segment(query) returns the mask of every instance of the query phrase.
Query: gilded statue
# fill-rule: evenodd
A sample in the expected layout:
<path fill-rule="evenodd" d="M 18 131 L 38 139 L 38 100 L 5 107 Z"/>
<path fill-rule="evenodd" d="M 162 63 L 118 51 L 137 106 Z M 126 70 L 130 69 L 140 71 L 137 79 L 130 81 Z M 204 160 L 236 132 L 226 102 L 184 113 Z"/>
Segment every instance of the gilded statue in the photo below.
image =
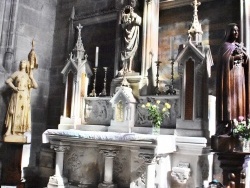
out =
<path fill-rule="evenodd" d="M 6 116 L 5 123 L 7 130 L 5 134 L 5 136 L 14 135 L 24 135 L 22 134 L 31 130 L 31 117 L 30 96 L 30 92 L 31 88 L 35 88 L 39 87 L 33 76 L 33 72 L 27 69 L 30 67 L 30 62 L 26 60 L 22 60 L 19 66 L 19 70 L 15 72 L 6 80 L 6 84 L 7 84 L 12 88 L 13 92 L 11 96 Z"/>
<path fill-rule="evenodd" d="M 19 66 L 19 70 L 15 72 L 6 80 L 6 84 L 13 90 L 8 107 L 5 120 L 6 131 L 4 137 L 4 141 L 9 142 L 24 142 L 23 137 L 25 132 L 31 132 L 31 107 L 30 96 L 32 87 L 35 89 L 39 86 L 33 76 L 33 69 L 38 68 L 37 58 L 34 49 L 34 39 L 32 42 L 32 48 L 28 56 L 28 60 L 21 60 Z"/>

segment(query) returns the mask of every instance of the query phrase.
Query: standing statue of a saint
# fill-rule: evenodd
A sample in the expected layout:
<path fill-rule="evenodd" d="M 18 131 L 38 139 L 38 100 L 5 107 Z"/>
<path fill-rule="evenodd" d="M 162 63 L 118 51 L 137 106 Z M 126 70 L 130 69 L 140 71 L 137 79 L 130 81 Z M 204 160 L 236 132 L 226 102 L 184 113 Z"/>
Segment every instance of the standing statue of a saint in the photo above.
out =
<path fill-rule="evenodd" d="M 122 68 L 119 72 L 119 75 L 123 75 L 124 73 L 131 72 L 135 71 L 135 67 L 136 67 L 135 63 L 134 58 L 137 52 L 139 44 L 139 40 L 140 26 L 142 23 L 142 18 L 136 13 L 135 13 L 134 9 L 136 6 L 136 0 L 132 0 L 130 5 L 125 6 L 123 10 L 121 12 L 121 17 L 122 37 L 122 49 L 121 54 Z"/>
<path fill-rule="evenodd" d="M 239 28 L 237 24 L 231 22 L 228 26 L 226 31 L 225 40 L 220 49 L 220 56 L 219 63 L 217 66 L 217 76 L 216 99 L 217 123 L 217 135 L 231 133 L 232 125 L 234 119 L 238 120 L 239 117 L 242 116 L 246 119 L 250 111 L 250 104 L 249 106 L 250 98 L 250 81 L 249 58 L 246 53 L 246 49 L 239 42 Z"/>
<path fill-rule="evenodd" d="M 15 72 L 6 80 L 6 84 L 8 84 L 13 90 L 7 111 L 5 122 L 6 128 L 6 132 L 4 136 L 4 141 L 9 142 L 26 142 L 23 138 L 24 132 L 31 132 L 31 107 L 30 100 L 31 88 L 37 89 L 38 85 L 33 76 L 33 69 L 37 67 L 37 63 L 30 60 L 36 57 L 32 47 L 31 53 L 29 55 L 29 59 L 30 61 L 26 60 L 21 60 L 19 67 L 19 70 Z"/>

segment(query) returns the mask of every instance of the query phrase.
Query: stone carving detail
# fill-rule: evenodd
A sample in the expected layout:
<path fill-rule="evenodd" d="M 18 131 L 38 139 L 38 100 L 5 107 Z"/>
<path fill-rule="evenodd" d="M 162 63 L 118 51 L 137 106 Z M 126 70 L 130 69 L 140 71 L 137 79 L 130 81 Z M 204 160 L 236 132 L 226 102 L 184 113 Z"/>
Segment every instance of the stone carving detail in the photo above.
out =
<path fill-rule="evenodd" d="M 156 159 L 154 154 L 142 153 L 139 154 L 139 158 L 140 158 L 144 160 L 144 163 L 149 164 L 156 162 Z"/>
<path fill-rule="evenodd" d="M 200 156 L 199 159 L 198 163 L 201 169 L 202 177 L 203 179 L 207 179 L 209 176 L 209 162 L 207 156 Z"/>
<path fill-rule="evenodd" d="M 165 118 L 162 127 L 169 128 L 175 127 L 176 123 L 176 118 L 180 117 L 180 115 L 179 96 L 177 95 L 173 97 L 166 96 L 162 97 L 162 96 L 147 98 L 149 97 L 140 97 L 137 104 L 135 114 L 135 126 L 141 127 L 145 126 L 146 127 L 151 127 L 151 123 L 149 119 L 148 120 L 148 115 L 146 109 L 142 108 L 142 105 L 147 103 L 148 101 L 159 100 L 163 103 L 167 102 L 171 104 L 170 115 L 168 118 Z M 97 99 L 88 98 L 84 101 L 86 101 L 85 105 L 85 120 L 86 124 L 93 125 L 109 125 L 112 119 L 116 119 L 115 114 L 113 111 L 115 112 L 116 111 L 112 108 L 112 104 L 109 102 L 110 98 L 106 98 L 95 100 Z M 130 115 L 131 108 L 125 108 L 123 112 L 127 111 L 126 115 L 124 116 L 123 121 L 125 121 L 129 119 L 131 119 L 131 113 Z"/>
<path fill-rule="evenodd" d="M 118 183 L 119 181 L 118 186 L 124 187 L 129 185 L 130 181 L 130 175 L 129 173 L 125 173 L 123 172 L 127 172 L 129 168 L 130 160 L 129 160 L 130 158 L 127 152 L 121 151 L 121 153 L 114 158 L 114 167 L 113 171 L 114 177 L 117 181 Z"/>
<path fill-rule="evenodd" d="M 114 157 L 120 152 L 118 150 L 114 149 L 100 149 L 100 153 L 104 153 L 102 154 L 106 157 Z"/>
<path fill-rule="evenodd" d="M 147 171 L 146 166 L 145 164 L 142 164 L 138 169 L 136 173 L 137 177 L 140 177 L 141 182 L 145 185 L 146 179 L 146 169 Z M 137 180 L 136 183 L 137 187 L 139 184 L 139 183 Z"/>
<path fill-rule="evenodd" d="M 75 153 L 71 153 L 73 154 L 69 157 L 68 162 L 68 166 L 73 170 L 71 171 L 75 171 L 80 168 L 82 164 L 81 163 L 77 154 Z"/>
<path fill-rule="evenodd" d="M 178 167 L 173 167 L 172 170 L 171 175 L 177 182 L 181 184 L 185 184 L 187 181 L 189 179 L 191 170 L 189 166 L 190 166 L 189 163 L 180 162 L 177 166 Z"/>
<path fill-rule="evenodd" d="M 109 104 L 109 99 L 91 100 L 86 99 L 86 116 L 85 121 L 89 124 L 109 124 L 112 117 L 112 108 L 110 102 Z"/>
<path fill-rule="evenodd" d="M 65 152 L 65 151 L 70 149 L 70 147 L 69 146 L 61 145 L 51 145 L 51 149 L 53 149 L 57 152 Z"/>

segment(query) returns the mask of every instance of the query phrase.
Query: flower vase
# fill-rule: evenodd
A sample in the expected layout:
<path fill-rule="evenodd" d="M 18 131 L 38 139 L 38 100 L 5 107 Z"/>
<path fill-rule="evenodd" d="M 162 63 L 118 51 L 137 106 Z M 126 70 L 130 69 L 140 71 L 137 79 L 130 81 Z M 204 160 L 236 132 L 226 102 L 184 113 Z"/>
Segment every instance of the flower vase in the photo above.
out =
<path fill-rule="evenodd" d="M 157 126 L 153 124 L 152 127 L 152 134 L 155 135 L 160 135 L 160 126 Z"/>
<path fill-rule="evenodd" d="M 249 140 L 245 139 L 242 139 L 242 152 L 250 152 L 250 144 Z"/>

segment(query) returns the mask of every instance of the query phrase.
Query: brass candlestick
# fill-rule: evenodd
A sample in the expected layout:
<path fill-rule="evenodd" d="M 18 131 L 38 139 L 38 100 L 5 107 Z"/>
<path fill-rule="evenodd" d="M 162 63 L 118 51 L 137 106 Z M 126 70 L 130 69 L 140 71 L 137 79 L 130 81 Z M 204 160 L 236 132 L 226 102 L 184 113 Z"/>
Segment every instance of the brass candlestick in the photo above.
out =
<path fill-rule="evenodd" d="M 156 80 L 155 94 L 158 95 L 162 94 L 161 93 L 159 89 L 159 67 L 162 62 L 161 61 L 157 61 L 155 62 L 157 67 Z"/>
<path fill-rule="evenodd" d="M 106 88 L 107 76 L 107 71 L 108 67 L 103 67 L 104 71 L 104 84 L 102 92 L 98 95 L 100 96 L 107 96 Z"/>
<path fill-rule="evenodd" d="M 96 86 L 96 79 L 97 67 L 95 67 L 93 68 L 94 72 L 94 76 L 93 87 L 92 91 L 89 96 L 92 97 L 96 97 L 96 88 L 95 90 Z"/>
<path fill-rule="evenodd" d="M 174 59 L 173 58 L 169 59 L 171 60 L 171 84 L 169 85 L 165 85 L 169 87 L 167 91 L 166 90 L 166 94 L 175 95 L 176 95 L 176 89 L 175 91 L 173 83 L 174 81 Z"/>

